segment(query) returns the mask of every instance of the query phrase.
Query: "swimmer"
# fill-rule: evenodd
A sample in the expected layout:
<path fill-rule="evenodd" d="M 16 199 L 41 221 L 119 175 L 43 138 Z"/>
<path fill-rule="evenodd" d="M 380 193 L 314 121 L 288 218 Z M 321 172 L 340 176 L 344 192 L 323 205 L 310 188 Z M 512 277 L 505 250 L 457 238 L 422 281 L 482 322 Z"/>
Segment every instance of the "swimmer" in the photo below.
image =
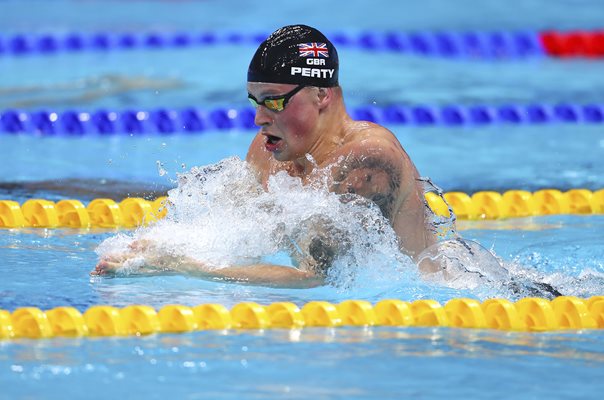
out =
<path fill-rule="evenodd" d="M 338 53 L 332 43 L 318 30 L 304 25 L 294 25 L 280 28 L 269 36 L 257 49 L 249 66 L 247 80 L 248 98 L 255 108 L 255 124 L 260 127 L 248 150 L 246 160 L 255 172 L 260 183 L 266 188 L 270 176 L 283 171 L 307 184 L 325 177 L 317 175 L 317 171 L 329 170 L 328 183 L 331 191 L 342 196 L 342 201 L 352 198 L 362 198 L 377 205 L 398 236 L 401 251 L 414 259 L 426 248 L 437 241 L 426 212 L 423 184 L 413 163 L 393 133 L 384 127 L 370 122 L 353 120 L 345 109 L 343 93 L 338 81 L 339 66 Z M 310 259 L 298 260 L 299 268 L 265 264 L 211 270 L 201 262 L 194 260 L 158 260 L 161 268 L 212 277 L 266 285 L 295 286 L 315 286 L 321 283 L 331 262 L 345 247 L 345 240 L 333 240 L 329 224 L 318 222 L 320 235 L 307 239 Z M 93 274 L 100 275 L 112 272 L 123 263 L 123 258 L 101 260 Z M 134 247 L 133 254 L 140 250 Z"/>
<path fill-rule="evenodd" d="M 343 95 L 338 79 L 339 64 L 337 51 L 331 42 L 317 30 L 303 25 L 283 27 L 273 33 L 257 50 L 248 68 L 248 97 L 256 109 L 255 124 L 261 127 L 250 147 L 246 159 L 255 170 L 262 184 L 266 186 L 269 176 L 283 170 L 308 184 L 316 177 L 313 173 L 315 169 L 331 168 L 331 191 L 340 194 L 356 194 L 374 202 L 390 222 L 399 237 L 402 250 L 413 258 L 435 241 L 425 211 L 423 184 L 413 163 L 392 132 L 374 123 L 353 120 L 346 112 Z"/>

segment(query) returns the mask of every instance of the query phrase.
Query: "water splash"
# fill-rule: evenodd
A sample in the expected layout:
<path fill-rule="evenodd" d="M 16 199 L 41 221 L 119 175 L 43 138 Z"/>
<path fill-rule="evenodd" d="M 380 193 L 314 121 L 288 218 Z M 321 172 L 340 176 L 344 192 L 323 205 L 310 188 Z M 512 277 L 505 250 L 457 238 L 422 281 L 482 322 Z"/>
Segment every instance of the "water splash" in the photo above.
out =
<path fill-rule="evenodd" d="M 558 294 L 580 294 L 576 287 L 584 281 L 604 278 L 586 272 L 580 279 L 541 273 L 519 261 L 505 262 L 493 252 L 473 241 L 462 238 L 455 229 L 456 218 L 449 204 L 450 217 L 438 217 L 425 205 L 434 231 L 440 240 L 420 253 L 416 264 L 399 251 L 397 235 L 376 205 L 357 195 L 339 196 L 329 191 L 329 170 L 316 170 L 312 185 L 304 185 L 300 179 L 281 172 L 270 177 L 266 189 L 261 186 L 249 165 L 235 156 L 211 165 L 196 167 L 185 173 L 177 174 L 177 187 L 169 191 L 168 216 L 150 227 L 141 227 L 131 234 L 119 234 L 103 242 L 96 251 L 101 256 L 128 252 L 133 242 L 153 242 L 153 252 L 177 258 L 185 256 L 202 261 L 214 268 L 267 262 L 314 270 L 325 275 L 329 284 L 350 296 L 371 297 L 378 293 L 392 293 L 408 299 L 434 297 L 434 293 L 450 293 L 451 297 L 467 295 L 483 299 L 490 297 L 518 298 L 528 296 L 552 297 Z M 143 252 L 125 262 L 120 274 L 136 273 L 145 263 L 147 255 Z M 431 191 L 442 197 L 442 191 L 427 178 L 421 178 L 426 191 Z"/>
<path fill-rule="evenodd" d="M 457 231 L 455 224 L 457 218 L 452 208 L 444 197 L 443 190 L 426 177 L 422 177 L 418 179 L 423 184 L 424 194 L 433 193 L 440 197 L 448 209 L 449 216 L 443 216 L 435 214 L 426 202 L 425 209 L 431 223 L 432 229 L 438 239 L 436 243 L 423 250 L 417 258 L 417 263 L 425 280 L 443 286 L 456 289 L 468 289 L 476 291 L 482 291 L 494 288 L 496 284 L 509 279 L 509 274 L 495 254 L 486 249 L 476 242 L 462 238 Z"/>
<path fill-rule="evenodd" d="M 472 290 L 473 294 L 480 298 L 496 297 L 517 298 L 529 296 L 550 298 L 564 294 L 558 286 L 559 280 L 554 280 L 517 261 L 506 262 L 491 250 L 485 248 L 477 242 L 462 238 L 455 228 L 456 217 L 453 210 L 444 197 L 443 191 L 428 178 L 419 178 L 424 186 L 424 193 L 431 192 L 439 196 L 448 207 L 449 217 L 440 216 L 435 214 L 426 203 L 426 211 L 430 217 L 434 231 L 438 238 L 438 242 L 427 248 L 417 257 L 417 263 L 422 273 L 424 280 L 445 287 L 461 290 Z"/>
<path fill-rule="evenodd" d="M 214 268 L 236 265 L 247 265 L 279 259 L 294 267 L 313 269 L 320 273 L 325 273 L 328 283 L 343 290 L 359 284 L 367 279 L 377 287 L 382 283 L 390 285 L 406 276 L 415 275 L 416 268 L 411 260 L 399 251 L 397 235 L 374 203 L 358 196 L 339 196 L 328 191 L 327 180 L 318 176 L 313 185 L 304 185 L 300 179 L 281 172 L 270 177 L 266 191 L 259 183 L 254 173 L 247 163 L 233 156 L 211 165 L 192 168 L 189 172 L 178 174 L 177 187 L 168 193 L 168 216 L 152 226 L 140 228 L 130 235 L 121 234 L 107 240 L 99 246 L 97 253 L 102 256 L 127 251 L 132 241 L 153 241 L 155 250 L 177 257 L 185 256 L 204 261 Z M 141 264 L 141 259 L 128 265 L 122 272 L 128 273 Z M 326 264 L 333 265 L 327 271 L 323 270 Z"/>
<path fill-rule="evenodd" d="M 444 191 L 439 187 L 428 177 L 419 177 L 417 180 L 422 184 L 424 195 L 428 193 L 433 193 L 440 197 L 448 209 L 449 217 L 435 214 L 426 201 L 424 204 L 424 210 L 429 220 L 429 227 L 435 234 L 439 241 L 457 238 L 459 237 L 455 225 L 457 218 L 452 208 L 444 197 Z"/>
<path fill-rule="evenodd" d="M 157 159 L 156 164 L 158 171 L 159 176 L 164 176 L 168 174 L 168 172 L 164 167 L 163 163 Z"/>

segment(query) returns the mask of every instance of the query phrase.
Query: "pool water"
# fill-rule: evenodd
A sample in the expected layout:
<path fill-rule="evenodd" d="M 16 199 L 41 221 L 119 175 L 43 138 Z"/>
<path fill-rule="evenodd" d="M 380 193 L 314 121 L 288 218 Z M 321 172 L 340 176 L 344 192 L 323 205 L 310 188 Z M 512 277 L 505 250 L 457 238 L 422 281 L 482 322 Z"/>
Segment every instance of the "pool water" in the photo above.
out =
<path fill-rule="evenodd" d="M 475 127 L 457 128 L 400 126 L 394 125 L 388 126 L 397 136 L 416 165 L 421 175 L 428 176 L 445 191 L 462 191 L 470 193 L 481 190 L 505 191 L 510 189 L 537 190 L 545 188 L 556 188 L 563 190 L 582 188 L 597 190 L 604 187 L 604 142 L 599 125 L 560 125 L 543 126 L 522 125 L 518 126 L 496 125 L 484 128 Z M 89 199 L 94 190 L 103 190 L 103 180 L 115 180 L 130 183 L 133 189 L 145 187 L 164 191 L 175 186 L 176 174 L 188 171 L 191 167 L 213 163 L 232 155 L 244 158 L 254 132 L 233 130 L 224 132 L 205 132 L 200 135 L 185 135 L 161 136 L 157 135 L 71 138 L 67 137 L 3 136 L 0 156 L 3 160 L 4 184 L 0 183 L 0 193 L 6 193 L 8 182 L 26 183 L 53 180 L 55 186 L 64 186 L 65 191 L 52 190 L 41 185 L 33 185 L 23 194 L 16 193 L 16 198 L 30 197 L 31 191 L 39 190 L 38 196 L 50 196 L 53 200 L 63 196 Z M 70 194 L 73 179 L 95 181 L 86 190 Z M 161 176 L 158 161 L 166 173 Z M 5 197 L 14 197 L 10 192 Z M 13 184 L 9 190 L 16 190 Z M 61 156 L 50 157 L 53 153 Z"/>
<path fill-rule="evenodd" d="M 143 398 L 381 398 L 599 398 L 604 386 L 604 337 L 601 330 L 535 334 L 440 328 L 380 328 L 360 328 L 247 331 L 213 331 L 133 337 L 0 341 L 0 399 L 57 398 Z M 546 2 L 541 0 L 508 2 L 463 0 L 453 5 L 444 0 L 416 2 L 347 2 L 344 12 L 338 2 L 317 1 L 268 5 L 240 0 L 229 4 L 217 1 L 4 1 L 0 1 L 0 35 L 21 32 L 38 33 L 156 31 L 270 32 L 283 24 L 305 22 L 327 32 L 473 30 L 599 29 L 604 18 L 604 10 L 597 0 Z M 45 309 L 69 305 L 83 311 L 97 303 L 117 306 L 218 303 L 229 307 L 243 301 L 304 303 L 314 300 L 337 302 L 352 298 L 376 302 L 385 298 L 449 300 L 460 296 L 481 299 L 511 295 L 498 286 L 456 289 L 422 281 L 394 266 L 382 276 L 369 274 L 347 286 L 331 285 L 305 290 L 281 289 L 214 282 L 178 275 L 139 277 L 94 278 L 87 275 L 97 261 L 96 247 L 117 231 L 21 229 L 0 231 L 0 309 L 11 311 L 28 305 Z M 82 111 L 198 107 L 204 109 L 246 106 L 245 71 L 255 47 L 247 45 L 223 45 L 204 48 L 67 53 L 52 55 L 0 56 L 0 109 Z M 177 185 L 177 174 L 233 156 L 244 158 L 254 132 L 233 130 L 170 135 L 55 137 L 0 134 L 0 198 L 21 201 L 31 198 L 92 200 L 101 197 L 150 196 L 164 194 Z M 424 104 L 497 105 L 508 104 L 604 103 L 603 61 L 537 58 L 522 60 L 448 60 L 346 48 L 340 50 L 341 81 L 349 108 L 358 105 Z M 601 125 L 500 125 L 445 128 L 389 125 L 421 171 L 446 191 L 523 190 L 584 188 L 594 190 L 604 188 L 604 142 Z M 459 221 L 459 233 L 496 253 L 510 269 L 551 284 L 566 294 L 584 297 L 604 294 L 604 215 L 565 215 L 493 221 Z"/>
<path fill-rule="evenodd" d="M 368 300 L 374 302 L 387 298 L 403 298 L 407 300 L 430 298 L 444 303 L 452 298 L 461 297 L 481 298 L 503 296 L 505 292 L 492 287 L 486 292 L 440 287 L 415 280 L 411 273 L 392 282 L 386 282 L 380 277 L 368 277 L 371 281 L 357 282 L 348 287 L 328 286 L 302 290 L 282 289 L 211 282 L 180 275 L 145 277 L 100 278 L 87 276 L 95 263 L 97 256 L 94 250 L 104 239 L 113 236 L 116 232 L 102 231 L 52 230 L 30 229 L 17 231 L 4 231 L 0 240 L 0 255 L 3 261 L 0 271 L 0 309 L 12 310 L 25 306 L 34 306 L 44 309 L 70 305 L 84 311 L 92 305 L 105 304 L 124 306 L 131 304 L 147 304 L 157 308 L 170 304 L 182 304 L 192 306 L 204 303 L 218 303 L 230 307 L 239 302 L 252 301 L 267 304 L 279 301 L 290 301 L 302 305 L 309 301 L 320 299 L 336 303 L 351 298 Z M 459 228 L 465 238 L 476 240 L 509 262 L 515 261 L 539 273 L 567 294 L 585 297 L 599 294 L 604 287 L 604 249 L 601 245 L 601 234 L 604 227 L 604 216 L 550 216 L 544 217 L 516 219 L 512 221 L 462 222 Z"/>
<path fill-rule="evenodd" d="M 3 372 L 7 398 L 29 398 L 34 394 L 47 398 L 69 398 L 85 396 L 93 398 L 140 397 L 162 399 L 167 396 L 190 399 L 213 398 L 287 399 L 374 398 L 392 399 L 405 397 L 436 398 L 443 397 L 501 399 L 513 394 L 517 398 L 597 398 L 601 388 L 602 330 L 590 333 L 514 334 L 490 331 L 409 328 L 405 329 L 375 328 L 370 330 L 342 328 L 336 330 L 314 329 L 297 332 L 270 330 L 262 332 L 200 332 L 184 335 L 165 335 L 139 338 L 25 341 L 0 344 L 2 357 L 10 359 Z"/>

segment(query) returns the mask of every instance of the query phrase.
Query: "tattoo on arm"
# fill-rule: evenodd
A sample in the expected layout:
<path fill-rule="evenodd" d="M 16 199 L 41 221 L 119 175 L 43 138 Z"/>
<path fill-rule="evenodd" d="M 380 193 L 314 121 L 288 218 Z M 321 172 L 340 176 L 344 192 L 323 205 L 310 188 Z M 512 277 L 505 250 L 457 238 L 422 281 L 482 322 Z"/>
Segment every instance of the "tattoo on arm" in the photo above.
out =
<path fill-rule="evenodd" d="M 386 218 L 391 219 L 394 211 L 394 203 L 396 199 L 396 195 L 400 188 L 401 174 L 400 169 L 389 161 L 382 158 L 369 156 L 367 157 L 352 157 L 344 161 L 343 164 L 336 173 L 334 178 L 334 192 L 342 194 L 347 193 L 356 194 L 373 201 L 380 209 L 382 213 Z"/>

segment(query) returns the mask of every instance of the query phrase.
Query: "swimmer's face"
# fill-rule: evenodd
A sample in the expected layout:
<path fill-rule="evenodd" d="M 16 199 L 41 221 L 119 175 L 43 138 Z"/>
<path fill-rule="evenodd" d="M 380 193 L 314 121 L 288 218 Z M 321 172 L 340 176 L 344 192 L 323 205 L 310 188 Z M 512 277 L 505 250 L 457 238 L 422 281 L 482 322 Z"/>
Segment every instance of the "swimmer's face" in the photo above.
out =
<path fill-rule="evenodd" d="M 263 105 L 256 106 L 255 122 L 261 129 L 261 133 L 266 139 L 265 146 L 266 150 L 272 152 L 275 158 L 280 161 L 292 161 L 303 157 L 312 150 L 313 137 L 319 113 L 319 108 L 317 103 L 316 88 L 304 87 L 297 91 L 298 85 L 249 82 L 247 86 L 249 96 L 260 103 L 267 98 L 274 98 L 294 92 L 281 111 L 274 111 Z"/>

